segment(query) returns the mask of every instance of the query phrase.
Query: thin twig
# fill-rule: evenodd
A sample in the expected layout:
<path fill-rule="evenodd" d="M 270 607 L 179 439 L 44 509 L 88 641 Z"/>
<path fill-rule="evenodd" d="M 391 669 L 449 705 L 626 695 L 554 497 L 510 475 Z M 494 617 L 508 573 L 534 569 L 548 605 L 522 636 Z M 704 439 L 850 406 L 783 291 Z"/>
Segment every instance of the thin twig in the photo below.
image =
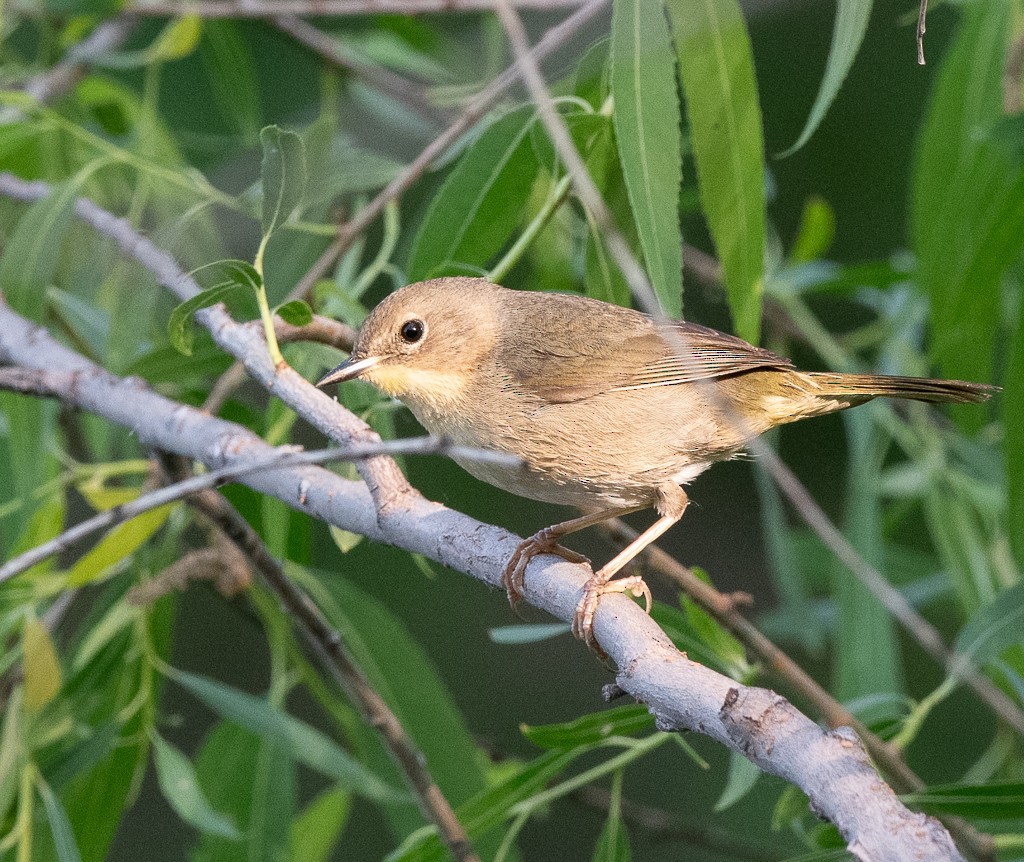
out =
<path fill-rule="evenodd" d="M 198 491 L 233 482 L 252 473 L 309 465 L 357 461 L 383 456 L 406 455 L 442 455 L 453 458 L 500 464 L 506 468 L 521 465 L 519 459 L 501 453 L 455 445 L 441 437 L 418 437 L 358 445 L 343 449 L 328 449 L 305 452 L 286 451 L 250 464 L 223 467 L 141 495 L 132 501 L 105 510 L 4 563 L 0 568 L 0 585 L 49 557 L 62 552 L 88 536 L 136 517 L 148 511 L 183 499 Z M 62 375 L 69 389 L 74 387 L 73 375 Z M 62 398 L 60 389 L 55 388 L 46 394 Z M 48 372 L 40 374 L 40 382 Z M 4 380 L 0 376 L 0 389 Z M 32 394 L 40 394 L 38 389 Z"/>
<path fill-rule="evenodd" d="M 337 16 L 394 14 L 409 15 L 435 13 L 457 13 L 489 11 L 493 8 L 492 0 L 234 0 L 192 0 L 186 3 L 175 0 L 153 0 L 129 5 L 125 10 L 139 15 L 167 17 L 189 13 L 205 18 L 272 18 L 280 15 L 317 16 Z M 522 8 L 548 11 L 579 6 L 585 0 L 513 0 Z"/>
<path fill-rule="evenodd" d="M 346 352 L 350 351 L 355 342 L 356 332 L 352 327 L 331 318 L 315 314 L 311 323 L 300 327 L 289 324 L 275 314 L 274 320 L 276 337 L 280 343 L 287 343 L 307 341 L 325 344 Z M 224 404 L 245 380 L 246 372 L 241 362 L 235 361 L 215 382 L 203 404 L 203 410 L 212 413 L 218 413 Z M 259 325 L 253 322 L 254 327 Z"/>
<path fill-rule="evenodd" d="M 97 25 L 88 36 L 69 50 L 63 59 L 45 72 L 27 81 L 21 89 L 39 102 L 48 104 L 70 90 L 83 73 L 86 66 L 98 57 L 116 50 L 124 44 L 137 26 L 137 19 L 129 14 L 123 13 Z"/>
<path fill-rule="evenodd" d="M 834 554 L 860 579 L 920 643 L 945 669 L 964 681 L 1002 718 L 1024 736 L 1024 712 L 965 657 L 953 655 L 936 629 L 921 617 L 875 568 L 864 560 L 828 518 L 797 478 L 781 461 L 773 450 L 754 435 L 744 433 L 744 422 L 719 393 L 713 381 L 707 381 L 705 393 L 736 427 L 750 452 L 761 460 L 780 488 L 811 528 Z M 518 15 L 507 0 L 495 0 L 495 9 L 503 24 L 541 118 L 564 165 L 572 176 L 576 192 L 600 226 L 607 245 L 639 305 L 650 314 L 659 316 L 659 305 L 646 275 L 614 222 L 614 218 L 587 170 L 563 119 L 556 110 L 539 69 L 529 53 L 526 34 Z M 678 348 L 684 352 L 689 349 L 685 339 L 680 336 Z"/>
<path fill-rule="evenodd" d="M 919 65 L 925 65 L 924 42 L 924 38 L 926 30 L 926 18 L 927 14 L 928 0 L 920 0 L 919 11 L 916 33 L 917 49 L 917 61 Z"/>
<path fill-rule="evenodd" d="M 247 558 L 279 600 L 322 666 L 359 707 L 364 721 L 377 732 L 413 791 L 425 819 L 434 824 L 453 857 L 460 862 L 479 862 L 479 858 L 450 804 L 427 768 L 426 760 L 395 714 L 372 685 L 344 644 L 343 638 L 308 595 L 293 584 L 260 537 L 223 495 L 207 488 L 189 498 L 189 503 L 208 517 Z"/>
<path fill-rule="evenodd" d="M 271 19 L 276 27 L 291 36 L 331 64 L 350 71 L 379 91 L 401 103 L 432 124 L 446 116 L 447 112 L 428 101 L 424 94 L 423 89 L 402 76 L 388 69 L 368 63 L 348 50 L 340 41 L 295 15 L 277 15 Z"/>

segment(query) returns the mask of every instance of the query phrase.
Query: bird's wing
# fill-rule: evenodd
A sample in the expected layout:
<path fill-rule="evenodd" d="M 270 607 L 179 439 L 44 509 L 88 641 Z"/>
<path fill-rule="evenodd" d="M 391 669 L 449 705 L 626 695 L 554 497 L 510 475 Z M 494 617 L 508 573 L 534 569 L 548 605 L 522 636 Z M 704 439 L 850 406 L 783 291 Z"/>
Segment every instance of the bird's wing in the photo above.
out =
<path fill-rule="evenodd" d="M 790 368 L 793 362 L 767 350 L 753 346 L 743 340 L 694 323 L 682 322 L 650 328 L 644 332 L 631 332 L 616 341 L 606 336 L 590 339 L 578 332 L 560 340 L 552 339 L 531 351 L 530 362 L 521 356 L 513 376 L 516 384 L 552 403 L 565 403 L 579 401 L 603 392 L 685 384 L 728 376 L 760 368 Z"/>

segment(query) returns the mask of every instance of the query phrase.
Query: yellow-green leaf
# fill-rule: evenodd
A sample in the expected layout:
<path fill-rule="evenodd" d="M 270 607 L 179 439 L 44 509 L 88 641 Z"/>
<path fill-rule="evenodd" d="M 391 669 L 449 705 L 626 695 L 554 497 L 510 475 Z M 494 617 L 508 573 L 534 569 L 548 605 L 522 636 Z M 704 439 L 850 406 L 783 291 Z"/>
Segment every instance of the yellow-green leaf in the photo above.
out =
<path fill-rule="evenodd" d="M 78 587 L 103 577 L 112 567 L 138 550 L 165 522 L 176 504 L 169 504 L 146 512 L 115 527 L 94 547 L 74 565 L 67 575 L 67 584 L 71 587 Z"/>
<path fill-rule="evenodd" d="M 199 15 L 189 13 L 168 24 L 151 46 L 149 50 L 149 58 L 151 62 L 161 62 L 180 59 L 192 53 L 196 48 L 202 33 L 203 22 Z"/>
<path fill-rule="evenodd" d="M 23 652 L 25 703 L 30 712 L 38 712 L 57 695 L 61 687 L 62 677 L 59 661 L 50 634 L 44 625 L 33 617 L 26 622 L 23 633 Z"/>

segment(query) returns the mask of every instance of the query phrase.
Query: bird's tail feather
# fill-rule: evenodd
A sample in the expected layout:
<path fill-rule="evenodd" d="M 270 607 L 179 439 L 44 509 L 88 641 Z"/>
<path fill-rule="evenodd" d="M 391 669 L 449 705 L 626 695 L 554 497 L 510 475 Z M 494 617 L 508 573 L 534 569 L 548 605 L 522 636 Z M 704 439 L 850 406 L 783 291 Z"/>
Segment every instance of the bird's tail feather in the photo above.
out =
<path fill-rule="evenodd" d="M 817 385 L 817 396 L 856 404 L 877 397 L 890 397 L 928 402 L 977 403 L 988 400 L 1000 387 L 964 381 L 867 374 L 854 374 L 819 372 L 806 375 Z"/>

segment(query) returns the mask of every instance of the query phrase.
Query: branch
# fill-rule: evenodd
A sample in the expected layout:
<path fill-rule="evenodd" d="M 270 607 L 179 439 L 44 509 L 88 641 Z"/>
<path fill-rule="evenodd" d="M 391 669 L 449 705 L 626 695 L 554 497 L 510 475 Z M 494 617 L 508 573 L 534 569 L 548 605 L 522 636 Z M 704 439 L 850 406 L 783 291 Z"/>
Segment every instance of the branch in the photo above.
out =
<path fill-rule="evenodd" d="M 332 65 L 342 68 L 356 75 L 381 92 L 394 99 L 413 111 L 422 118 L 434 123 L 446 116 L 447 112 L 430 103 L 424 95 L 423 89 L 402 76 L 388 69 L 368 63 L 352 53 L 336 38 L 322 31 L 295 15 L 277 15 L 272 20 L 276 27 L 289 35 Z"/>
<path fill-rule="evenodd" d="M 199 492 L 236 481 L 256 471 L 272 471 L 287 467 L 318 465 L 336 461 L 355 462 L 386 455 L 442 455 L 452 458 L 500 464 L 505 467 L 521 465 L 519 459 L 496 452 L 455 445 L 446 439 L 434 437 L 419 437 L 357 445 L 344 449 L 326 449 L 309 452 L 277 451 L 274 456 L 245 464 L 233 464 L 165 486 L 144 494 L 131 501 L 108 509 L 66 530 L 50 540 L 34 547 L 0 566 L 0 585 L 53 555 L 61 553 L 90 535 L 136 517 L 148 511 L 179 501 Z M 75 375 L 49 375 L 51 381 L 64 380 L 68 384 L 60 388 L 52 387 L 42 393 L 42 382 L 31 394 L 44 394 L 68 401 L 75 385 Z M 48 373 L 19 370 L 27 374 L 38 373 L 42 381 Z M 5 387 L 0 373 L 0 390 Z"/>
<path fill-rule="evenodd" d="M 341 635 L 331 624 L 314 602 L 292 582 L 256 532 L 221 494 L 208 489 L 194 495 L 188 502 L 208 517 L 248 560 L 279 599 L 311 649 L 335 682 L 357 704 L 366 723 L 377 732 L 413 791 L 425 819 L 435 825 L 443 842 L 458 862 L 479 862 L 479 858 L 450 804 L 428 770 L 425 759 L 395 714 L 372 685 L 345 646 Z"/>
<path fill-rule="evenodd" d="M 45 72 L 27 81 L 21 89 L 40 103 L 50 103 L 71 89 L 83 73 L 84 67 L 100 56 L 118 49 L 127 41 L 137 25 L 137 20 L 131 15 L 123 13 L 100 24 L 86 38 L 69 50 L 63 59 Z"/>
<path fill-rule="evenodd" d="M 124 11 L 141 16 L 173 17 L 189 13 L 205 18 L 273 18 L 280 15 L 315 16 L 338 16 L 396 14 L 409 15 L 433 13 L 454 13 L 492 11 L 493 0 L 261 0 L 193 0 L 189 2 L 177 2 L 173 0 L 153 0 L 128 5 Z M 548 11 L 579 6 L 585 0 L 514 0 L 522 8 Z"/>
<path fill-rule="evenodd" d="M 833 523 L 798 479 L 764 441 L 748 432 L 746 423 L 732 404 L 720 394 L 714 381 L 697 381 L 706 397 L 731 423 L 751 454 L 762 462 L 778 486 L 807 524 L 819 538 L 904 626 L 923 648 L 939 662 L 947 672 L 968 684 L 997 714 L 1020 734 L 1024 736 L 1024 712 L 966 657 L 953 655 L 937 629 L 925 620 L 885 578 L 880 572 L 862 557 Z M 496 11 L 503 24 L 541 118 L 559 156 L 572 178 L 577 194 L 598 223 L 607 246 L 641 309 L 655 317 L 662 317 L 659 304 L 645 273 L 615 223 L 611 212 L 593 181 L 574 143 L 563 118 L 556 110 L 539 69 L 530 54 L 526 34 L 518 15 L 507 0 L 495 0 Z M 665 339 L 675 342 L 676 349 L 684 355 L 690 350 L 686 338 L 677 329 Z"/>
<path fill-rule="evenodd" d="M 777 646 L 737 609 L 735 601 L 695 575 L 692 571 L 656 545 L 650 545 L 642 553 L 653 568 L 676 583 L 688 596 L 699 604 L 764 662 L 765 666 L 811 703 L 831 728 L 847 726 L 855 730 L 870 755 L 902 793 L 922 790 L 926 785 L 907 764 L 899 750 L 876 735 L 798 665 L 790 656 Z M 996 857 L 993 837 L 980 832 L 961 817 L 946 816 L 940 818 L 965 846 L 969 846 L 979 859 L 992 860 Z M 637 537 L 638 533 L 618 518 L 600 525 L 614 539 L 627 545 Z"/>
<path fill-rule="evenodd" d="M 617 685 L 649 707 L 662 730 L 697 730 L 749 758 L 762 770 L 793 782 L 809 797 L 813 811 L 835 823 L 851 850 L 864 860 L 962 860 L 939 821 L 908 810 L 877 775 L 856 736 L 849 730 L 826 732 L 772 691 L 741 685 L 686 658 L 638 605 L 624 596 L 612 595 L 602 601 L 595 616 L 595 631 L 604 649 L 618 666 Z M 409 488 L 393 501 L 387 517 L 380 517 L 374 500 L 361 483 L 349 481 L 319 467 L 302 466 L 250 473 L 243 481 L 254 490 L 277 497 L 295 509 L 353 532 L 415 552 L 499 588 L 504 566 L 520 542 L 519 537 L 433 503 Z M 274 453 L 264 441 L 246 429 L 155 394 L 139 380 L 117 378 L 54 340 L 47 332 L 0 304 L 0 361 L 43 370 L 57 368 L 75 376 L 64 398 L 77 406 L 130 429 L 142 444 L 206 463 L 211 469 L 251 463 Z M 590 573 L 590 568 L 543 555 L 530 563 L 524 599 L 563 620 L 570 621 Z M 331 403 L 307 384 L 303 384 L 319 401 Z"/>

